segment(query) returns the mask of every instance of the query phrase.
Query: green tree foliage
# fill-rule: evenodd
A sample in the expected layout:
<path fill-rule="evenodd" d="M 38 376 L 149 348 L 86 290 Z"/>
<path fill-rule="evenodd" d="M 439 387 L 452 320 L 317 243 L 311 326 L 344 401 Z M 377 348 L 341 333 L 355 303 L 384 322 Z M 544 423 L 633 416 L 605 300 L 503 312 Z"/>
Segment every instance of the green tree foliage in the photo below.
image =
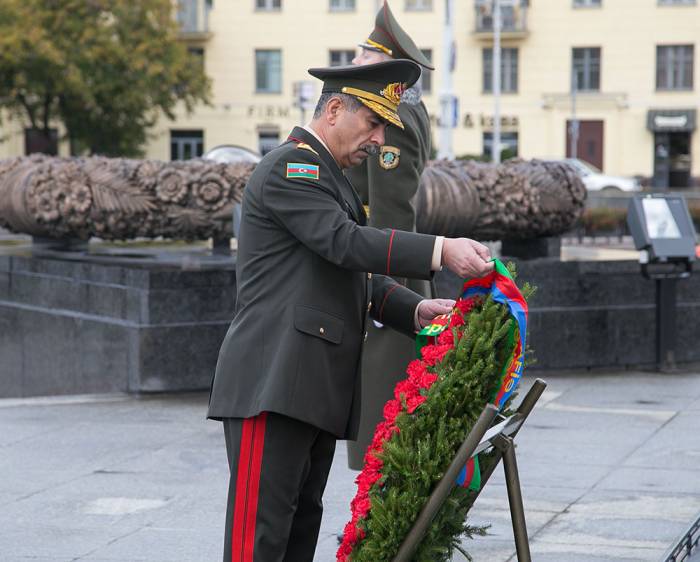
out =
<path fill-rule="evenodd" d="M 198 102 L 209 102 L 210 82 L 178 37 L 179 28 L 175 18 L 176 3 L 167 0 L 1 0 L 0 5 L 0 106 L 48 136 L 53 119 L 65 124 L 72 153 L 84 152 L 114 156 L 139 156 L 147 137 L 147 130 L 163 115 L 173 120 L 176 105 L 181 101 L 189 113 Z"/>

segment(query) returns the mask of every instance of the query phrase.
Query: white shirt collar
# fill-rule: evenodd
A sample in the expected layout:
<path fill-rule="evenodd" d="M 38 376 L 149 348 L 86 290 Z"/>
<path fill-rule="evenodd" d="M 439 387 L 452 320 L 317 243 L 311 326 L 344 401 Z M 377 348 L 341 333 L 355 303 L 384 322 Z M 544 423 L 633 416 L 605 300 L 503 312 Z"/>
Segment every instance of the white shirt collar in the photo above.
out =
<path fill-rule="evenodd" d="M 321 144 L 335 160 L 335 159 L 332 153 L 326 144 L 313 128 L 308 124 L 301 127 L 303 128 L 303 129 L 313 135 Z"/>

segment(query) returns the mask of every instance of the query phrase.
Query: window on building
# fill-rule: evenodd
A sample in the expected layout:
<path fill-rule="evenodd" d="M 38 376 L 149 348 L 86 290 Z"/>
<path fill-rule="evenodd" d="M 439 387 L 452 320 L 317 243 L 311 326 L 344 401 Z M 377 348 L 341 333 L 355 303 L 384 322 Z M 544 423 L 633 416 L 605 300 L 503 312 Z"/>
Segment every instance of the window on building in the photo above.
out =
<path fill-rule="evenodd" d="M 601 7 L 602 1 L 603 0 L 573 0 L 573 6 L 576 7 Z"/>
<path fill-rule="evenodd" d="M 255 0 L 255 4 L 256 10 L 265 11 L 277 11 L 281 10 L 281 4 L 282 0 Z"/>
<path fill-rule="evenodd" d="M 195 34 L 208 32 L 208 28 L 209 15 L 213 7 L 213 0 L 178 0 L 177 5 L 176 19 L 180 27 L 181 32 L 187 34 L 193 33 Z"/>
<path fill-rule="evenodd" d="M 659 90 L 693 90 L 693 79 L 694 49 L 693 45 L 669 45 L 667 46 L 657 46 L 656 79 L 656 88 Z"/>
<path fill-rule="evenodd" d="M 354 11 L 356 8 L 356 4 L 355 0 L 330 0 L 329 7 L 331 11 Z"/>
<path fill-rule="evenodd" d="M 501 161 L 518 156 L 518 132 L 501 132 Z M 483 157 L 490 159 L 493 142 L 493 132 L 483 132 Z"/>
<path fill-rule="evenodd" d="M 352 61 L 355 56 L 355 50 L 330 50 L 329 65 L 332 66 L 339 66 L 350 65 Z"/>
<path fill-rule="evenodd" d="M 584 48 L 572 48 L 572 87 L 579 91 L 600 91 L 601 49 L 598 47 L 586 47 Z"/>
<path fill-rule="evenodd" d="M 204 151 L 203 134 L 203 130 L 171 130 L 170 134 L 171 142 L 171 160 L 186 160 L 203 156 Z"/>
<path fill-rule="evenodd" d="M 422 68 L 421 79 L 421 88 L 423 93 L 430 94 L 432 91 L 432 71 Z M 432 49 L 421 49 L 421 51 L 426 58 L 432 63 Z"/>
<path fill-rule="evenodd" d="M 431 11 L 433 8 L 433 4 L 432 0 L 405 0 L 405 11 Z"/>
<path fill-rule="evenodd" d="M 515 93 L 518 89 L 518 48 L 503 48 L 501 51 L 501 92 L 506 93 Z M 483 92 L 488 93 L 493 92 L 493 75 L 492 71 L 493 67 L 493 48 L 484 48 L 482 52 L 483 68 Z"/>
<path fill-rule="evenodd" d="M 255 50 L 256 66 L 256 92 L 265 93 L 281 93 L 281 50 L 276 49 L 272 50 Z"/>
<path fill-rule="evenodd" d="M 263 156 L 275 148 L 280 145 L 279 132 L 277 131 L 259 131 L 258 136 L 258 149 L 259 153 Z"/>

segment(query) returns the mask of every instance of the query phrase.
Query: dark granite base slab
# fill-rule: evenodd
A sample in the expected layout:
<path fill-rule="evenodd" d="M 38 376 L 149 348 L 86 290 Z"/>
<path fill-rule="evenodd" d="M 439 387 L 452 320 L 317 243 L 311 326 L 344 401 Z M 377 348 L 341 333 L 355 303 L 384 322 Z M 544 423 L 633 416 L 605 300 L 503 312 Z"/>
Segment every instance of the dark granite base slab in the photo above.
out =
<path fill-rule="evenodd" d="M 171 391 L 208 388 L 214 371 L 219 347 L 233 315 L 235 300 L 235 257 L 172 253 L 165 259 L 133 259 L 118 257 L 93 256 L 84 252 L 45 252 L 40 254 L 10 255 L 0 257 L 0 397 L 93 393 Z"/>
<path fill-rule="evenodd" d="M 235 258 L 230 256 L 174 254 L 160 260 L 108 257 L 77 253 L 45 252 L 39 255 L 0 255 L 0 397 L 116 392 L 147 392 L 207 389 L 211 383 L 219 348 L 233 315 L 235 300 Z M 553 259 L 517 260 L 519 278 L 539 287 L 530 303 L 529 344 L 536 356 L 535 370 L 556 370 L 655 367 L 655 285 L 641 276 L 637 262 L 562 262 Z M 692 277 L 678 282 L 677 357 L 678 365 L 700 363 L 700 268 L 696 267 Z M 462 282 L 446 269 L 435 277 L 440 296 L 455 297 Z"/>
<path fill-rule="evenodd" d="M 517 266 L 519 282 L 526 280 L 538 288 L 529 304 L 528 345 L 534 352 L 534 369 L 546 371 L 556 370 L 655 367 L 656 358 L 655 309 L 655 284 L 641 276 L 639 263 L 631 261 L 561 262 L 552 259 L 512 260 Z M 676 358 L 679 364 L 700 363 L 700 268 L 697 264 L 691 278 L 678 281 L 677 344 Z M 461 280 L 445 269 L 436 276 L 438 291 L 442 297 L 453 298 L 460 292 Z"/>

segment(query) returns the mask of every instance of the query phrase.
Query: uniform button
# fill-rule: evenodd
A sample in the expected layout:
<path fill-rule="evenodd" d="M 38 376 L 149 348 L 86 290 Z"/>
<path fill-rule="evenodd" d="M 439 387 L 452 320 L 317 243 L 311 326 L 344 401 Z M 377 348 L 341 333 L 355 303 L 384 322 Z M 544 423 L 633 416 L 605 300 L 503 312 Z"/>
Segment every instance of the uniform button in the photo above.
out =
<path fill-rule="evenodd" d="M 368 304 L 367 308 L 367 312 L 369 312 L 370 311 L 372 306 L 372 302 L 370 301 Z"/>
<path fill-rule="evenodd" d="M 322 327 L 319 328 L 319 333 L 323 335 L 324 333 L 325 335 L 325 329 Z"/>
<path fill-rule="evenodd" d="M 370 279 L 371 281 L 372 277 L 372 273 L 367 273 L 367 279 Z"/>

